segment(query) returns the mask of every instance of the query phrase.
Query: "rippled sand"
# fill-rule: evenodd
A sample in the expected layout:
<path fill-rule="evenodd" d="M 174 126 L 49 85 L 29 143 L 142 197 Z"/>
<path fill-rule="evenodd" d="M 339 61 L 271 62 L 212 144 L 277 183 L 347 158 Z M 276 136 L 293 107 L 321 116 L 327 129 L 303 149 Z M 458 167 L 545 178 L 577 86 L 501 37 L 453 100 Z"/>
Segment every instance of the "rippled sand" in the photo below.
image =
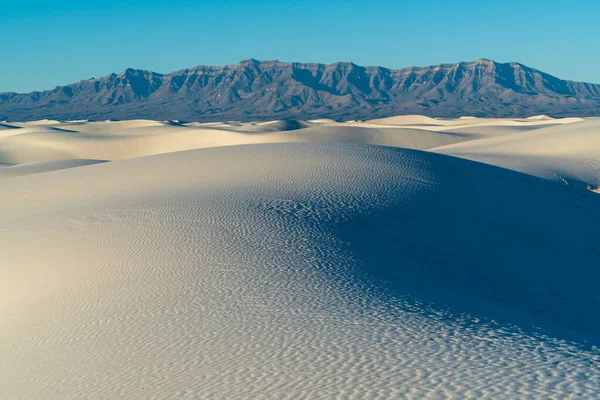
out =
<path fill-rule="evenodd" d="M 600 199 L 596 193 L 487 165 L 433 153 L 357 143 L 288 143 L 233 146 L 162 154 L 8 178 L 0 181 L 0 328 L 0 398 L 359 398 L 595 398 L 600 396 L 600 315 L 598 258 Z M 89 147 L 60 138 L 54 150 L 91 159 L 118 159 L 99 156 L 141 152 L 125 147 L 121 134 L 116 147 Z M 0 154 L 23 157 L 17 144 L 3 145 L 0 138 Z M 63 138 L 73 133 L 55 131 Z"/>

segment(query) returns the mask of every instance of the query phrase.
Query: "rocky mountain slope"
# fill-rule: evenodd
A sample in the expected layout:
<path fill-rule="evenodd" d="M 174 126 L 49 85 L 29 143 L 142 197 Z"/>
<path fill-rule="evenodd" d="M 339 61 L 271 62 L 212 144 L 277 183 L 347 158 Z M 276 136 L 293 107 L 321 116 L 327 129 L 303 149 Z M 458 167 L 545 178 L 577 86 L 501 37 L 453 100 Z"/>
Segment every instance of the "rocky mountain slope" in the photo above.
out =
<path fill-rule="evenodd" d="M 483 59 L 476 61 L 425 67 L 413 67 L 397 70 L 378 67 L 362 67 L 352 63 L 318 64 L 287 63 L 276 61 L 258 61 L 253 59 L 224 67 L 200 66 L 163 75 L 152 71 L 128 69 L 121 73 L 84 81 L 47 91 L 24 94 L 0 92 L 0 120 L 67 119 L 129 119 L 133 118 L 195 120 L 243 120 L 332 118 L 339 119 L 366 119 L 402 114 L 422 114 L 435 117 L 453 117 L 467 115 L 486 117 L 523 117 L 540 114 L 559 116 L 587 116 L 600 114 L 600 85 L 562 80 L 518 63 L 500 63 Z"/>

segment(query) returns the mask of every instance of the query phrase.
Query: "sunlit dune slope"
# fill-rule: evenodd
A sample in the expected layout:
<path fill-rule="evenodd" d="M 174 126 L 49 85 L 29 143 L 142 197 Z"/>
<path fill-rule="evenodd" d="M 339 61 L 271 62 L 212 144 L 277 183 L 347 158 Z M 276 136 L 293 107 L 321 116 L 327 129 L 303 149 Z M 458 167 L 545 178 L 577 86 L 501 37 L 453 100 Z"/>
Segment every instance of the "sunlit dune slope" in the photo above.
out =
<path fill-rule="evenodd" d="M 178 152 L 1 180 L 0 218 L 0 398 L 96 397 L 101 398 L 318 398 L 340 396 L 351 398 L 455 398 L 600 397 L 599 313 L 598 280 L 600 201 L 597 195 L 503 169 L 434 153 L 360 144 L 289 143 L 236 146 Z"/>

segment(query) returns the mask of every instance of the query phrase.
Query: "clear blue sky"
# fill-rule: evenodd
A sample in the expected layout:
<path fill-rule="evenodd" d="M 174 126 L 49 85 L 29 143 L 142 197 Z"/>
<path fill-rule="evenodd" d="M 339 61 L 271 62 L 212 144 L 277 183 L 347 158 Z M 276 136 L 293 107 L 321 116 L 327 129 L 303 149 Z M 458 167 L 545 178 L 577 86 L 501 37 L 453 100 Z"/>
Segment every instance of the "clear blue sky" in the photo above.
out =
<path fill-rule="evenodd" d="M 329 63 L 337 61 L 352 61 L 361 65 L 380 65 L 393 68 L 490 58 L 501 62 L 517 61 L 565 79 L 600 83 L 600 1 L 594 0 L 424 0 L 420 1 L 384 0 L 331 0 L 325 1 L 265 0 L 261 1 L 225 0 L 177 1 L 134 0 L 110 1 L 84 0 L 0 0 L 0 91 L 24 91 L 40 90 L 121 71 L 128 67 L 147 69 L 164 73 L 197 65 L 218 65 L 231 64 L 247 58 Z"/>

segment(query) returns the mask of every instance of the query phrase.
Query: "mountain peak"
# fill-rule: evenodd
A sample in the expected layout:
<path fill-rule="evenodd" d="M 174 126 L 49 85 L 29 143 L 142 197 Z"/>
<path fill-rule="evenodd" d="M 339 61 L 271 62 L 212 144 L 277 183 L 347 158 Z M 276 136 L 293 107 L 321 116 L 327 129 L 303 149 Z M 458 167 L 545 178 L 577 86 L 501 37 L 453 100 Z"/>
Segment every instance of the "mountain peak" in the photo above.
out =
<path fill-rule="evenodd" d="M 131 68 L 127 68 L 116 76 L 122 77 L 135 76 L 145 76 L 152 75 L 161 76 L 163 75 L 152 71 Z"/>
<path fill-rule="evenodd" d="M 251 59 L 246 59 L 239 62 L 238 65 L 249 65 L 247 64 L 257 65 L 261 64 L 261 61 L 258 60 L 253 58 L 249 58 Z"/>

